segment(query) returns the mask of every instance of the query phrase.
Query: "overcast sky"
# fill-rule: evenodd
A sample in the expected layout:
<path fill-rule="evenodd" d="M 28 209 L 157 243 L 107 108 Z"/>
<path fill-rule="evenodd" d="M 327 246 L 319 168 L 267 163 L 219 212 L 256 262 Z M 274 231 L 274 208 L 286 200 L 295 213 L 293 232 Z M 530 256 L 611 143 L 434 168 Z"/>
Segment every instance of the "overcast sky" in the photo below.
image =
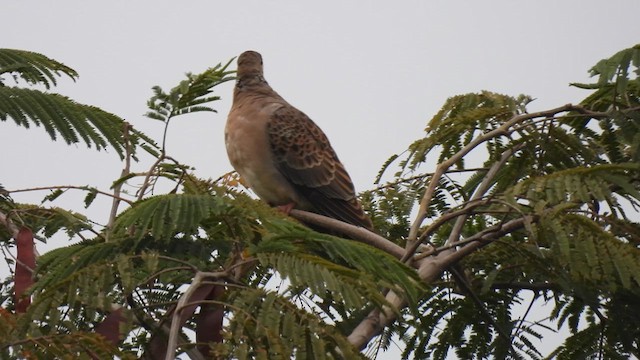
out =
<path fill-rule="evenodd" d="M 284 98 L 310 116 L 325 131 L 354 180 L 357 190 L 369 189 L 382 163 L 421 135 L 426 123 L 448 97 L 458 94 L 488 90 L 512 95 L 527 94 L 537 99 L 530 107 L 533 111 L 579 101 L 588 93 L 568 86 L 570 82 L 588 82 L 587 70 L 602 58 L 640 42 L 640 0 L 585 1 L 318 1 L 311 3 L 296 1 L 29 1 L 3 0 L 0 6 L 0 47 L 37 51 L 62 62 L 80 72 L 78 82 L 64 81 L 54 90 L 83 103 L 95 105 L 120 116 L 159 140 L 163 124 L 143 117 L 152 86 L 159 85 L 167 89 L 177 84 L 187 71 L 197 73 L 250 49 L 261 52 L 265 61 L 265 78 Z M 51 142 L 42 129 L 26 130 L 9 121 L 0 123 L 1 183 L 8 189 L 50 185 L 97 185 L 106 191 L 122 169 L 115 151 L 96 153 L 83 145 L 73 146 Z M 197 176 L 215 178 L 231 170 L 224 148 L 223 127 L 230 107 L 233 83 L 218 88 L 217 114 L 201 114 L 176 119 L 171 125 L 168 140 L 168 153 L 183 162 L 195 166 Z M 108 200 L 102 200 L 86 212 L 101 222 L 106 221 Z M 77 209 L 83 195 L 67 195 L 60 204 Z M 37 202 L 45 194 L 15 194 L 17 202 Z M 135 170 L 142 171 L 150 164 L 138 164 Z"/>

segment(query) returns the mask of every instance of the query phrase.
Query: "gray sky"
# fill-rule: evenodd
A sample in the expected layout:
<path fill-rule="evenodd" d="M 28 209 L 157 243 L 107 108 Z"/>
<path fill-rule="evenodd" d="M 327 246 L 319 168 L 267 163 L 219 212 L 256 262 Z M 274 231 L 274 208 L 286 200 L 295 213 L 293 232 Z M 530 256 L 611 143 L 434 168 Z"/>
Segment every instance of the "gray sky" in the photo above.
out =
<path fill-rule="evenodd" d="M 2 47 L 37 51 L 64 63 L 80 73 L 78 82 L 65 81 L 55 90 L 78 101 L 101 107 L 124 118 L 160 141 L 163 124 L 143 117 L 152 86 L 159 85 L 167 90 L 182 80 L 185 72 L 197 73 L 250 49 L 263 53 L 267 81 L 287 100 L 310 116 L 327 134 L 359 190 L 369 189 L 382 163 L 421 135 L 426 123 L 450 95 L 487 90 L 513 95 L 524 93 L 536 98 L 530 109 L 539 110 L 578 101 L 587 95 L 585 91 L 569 87 L 567 83 L 588 81 L 587 70 L 599 60 L 640 42 L 640 0 L 582 1 L 322 1 L 309 4 L 299 1 L 26 1 L 4 0 L 0 6 Z M 51 142 L 42 129 L 26 131 L 9 121 L 0 123 L 0 150 L 3 154 L 1 183 L 8 189 L 50 185 L 97 185 L 106 191 L 122 167 L 114 151 L 97 153 L 84 147 Z M 223 143 L 223 128 L 231 101 L 231 82 L 219 88 L 218 114 L 202 114 L 175 119 L 169 131 L 168 152 L 182 162 L 195 166 L 197 176 L 216 178 L 230 169 Z M 106 221 L 109 201 L 103 198 L 86 212 L 100 222 Z M 77 208 L 84 195 L 65 195 L 59 205 Z M 44 193 L 15 194 L 17 202 L 38 202 Z M 150 165 L 142 162 L 134 170 L 143 171 Z"/>

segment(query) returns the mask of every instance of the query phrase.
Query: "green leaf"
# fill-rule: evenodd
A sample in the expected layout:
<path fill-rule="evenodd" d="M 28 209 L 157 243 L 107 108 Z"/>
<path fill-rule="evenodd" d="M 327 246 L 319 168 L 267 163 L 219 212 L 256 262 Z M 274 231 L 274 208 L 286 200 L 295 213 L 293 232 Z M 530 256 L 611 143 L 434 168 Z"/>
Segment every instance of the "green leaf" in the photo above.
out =
<path fill-rule="evenodd" d="M 46 201 L 53 201 L 65 192 L 64 190 L 60 189 L 56 189 L 51 192 L 51 193 L 47 195 L 43 198 L 42 203 L 43 203 Z"/>
<path fill-rule="evenodd" d="M 95 199 L 98 193 L 96 188 L 91 188 L 90 189 L 86 196 L 85 195 L 84 204 L 85 208 L 88 208 L 92 203 Z"/>

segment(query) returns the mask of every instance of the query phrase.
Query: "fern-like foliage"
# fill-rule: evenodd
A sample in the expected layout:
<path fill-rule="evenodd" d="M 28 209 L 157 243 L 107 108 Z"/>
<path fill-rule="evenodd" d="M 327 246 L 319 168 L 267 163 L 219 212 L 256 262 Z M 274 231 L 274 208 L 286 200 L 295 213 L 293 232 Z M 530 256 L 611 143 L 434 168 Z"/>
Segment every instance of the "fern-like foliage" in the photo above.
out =
<path fill-rule="evenodd" d="M 32 124 L 44 128 L 53 141 L 59 137 L 67 143 L 72 144 L 83 142 L 88 146 L 99 150 L 111 147 L 122 157 L 124 157 L 125 147 L 122 137 L 124 120 L 110 113 L 95 107 L 81 104 L 61 95 L 42 92 L 34 89 L 26 89 L 11 87 L 0 87 L 0 120 L 5 121 L 10 118 L 19 126 L 29 128 Z"/>
<path fill-rule="evenodd" d="M 85 143 L 88 147 L 100 150 L 111 148 L 123 159 L 129 150 L 129 155 L 134 156 L 138 143 L 147 139 L 145 135 L 135 130 L 124 136 L 126 124 L 122 118 L 96 107 L 79 103 L 62 95 L 40 91 L 41 90 L 6 85 L 4 79 L 0 77 L 0 121 L 13 120 L 17 125 L 28 129 L 33 125 L 44 128 L 53 141 L 60 138 L 68 144 Z M 9 49 L 0 49 L 0 75 L 6 74 L 25 81 L 31 85 L 43 85 L 48 89 L 57 84 L 56 78 L 66 75 L 75 80 L 78 75 L 74 70 L 61 63 L 40 54 L 26 51 Z"/>
<path fill-rule="evenodd" d="M 227 69 L 232 60 L 223 65 L 219 64 L 197 75 L 190 73 L 186 74 L 187 79 L 183 80 L 179 85 L 166 92 L 158 86 L 153 87 L 154 96 L 149 100 L 147 104 L 150 110 L 146 115 L 149 118 L 166 122 L 173 117 L 190 113 L 203 111 L 212 112 L 218 112 L 207 104 L 220 99 L 220 97 L 212 95 L 213 91 L 212 88 L 235 78 L 231 76 L 234 72 Z"/>
<path fill-rule="evenodd" d="M 569 285 L 569 290 L 579 284 L 586 288 L 602 291 L 615 292 L 619 290 L 635 292 L 640 295 L 638 289 L 640 285 L 640 254 L 635 247 L 620 241 L 603 229 L 602 225 L 588 218 L 574 214 L 555 214 L 550 218 L 546 218 L 541 221 L 539 237 L 540 241 L 549 244 L 551 250 L 554 255 L 551 261 L 556 262 L 559 276 L 556 281 L 565 286 Z"/>
<path fill-rule="evenodd" d="M 418 165 L 425 161 L 427 155 L 437 147 L 441 149 L 439 157 L 440 163 L 467 145 L 479 134 L 497 129 L 504 122 L 513 116 L 523 112 L 526 105 L 532 100 L 523 94 L 516 98 L 486 91 L 480 93 L 461 95 L 449 98 L 443 107 L 430 121 L 425 130 L 428 136 L 415 142 L 409 146 L 408 159 L 401 161 L 401 168 L 407 166 L 411 170 L 415 170 Z M 500 143 L 496 140 L 492 140 L 486 143 L 492 154 L 499 153 Z M 463 167 L 465 163 L 461 162 L 456 166 Z"/>
<path fill-rule="evenodd" d="M 60 334 L 40 336 L 31 338 L 17 346 L 13 346 L 11 352 L 4 354 L 3 359 L 25 359 L 29 358 L 42 359 L 61 359 L 84 358 L 111 358 L 115 356 L 125 359 L 135 359 L 135 357 L 127 356 L 120 352 L 112 345 L 107 343 L 102 336 L 94 333 L 75 333 L 73 334 Z M 11 342 L 10 333 L 5 333 L 2 339 L 7 342 L 0 342 L 0 346 Z"/>
<path fill-rule="evenodd" d="M 12 210 L 26 224 L 28 224 L 35 231 L 39 232 L 44 240 L 49 239 L 62 230 L 69 239 L 77 235 L 86 230 L 90 230 L 93 226 L 84 215 L 57 207 L 46 208 L 46 207 L 27 205 L 20 205 Z"/>
<path fill-rule="evenodd" d="M 599 90 L 588 98 L 590 102 L 598 98 L 604 101 L 618 100 L 625 100 L 626 105 L 634 105 L 630 101 L 634 99 L 628 96 L 632 94 L 637 94 L 638 85 L 640 85 L 640 72 L 637 71 L 640 67 L 640 44 L 627 49 L 622 50 L 607 59 L 603 59 L 589 70 L 592 77 L 598 76 L 597 82 L 590 84 L 575 83 L 571 85 L 586 89 L 597 89 Z M 610 89 L 615 96 L 607 96 L 608 100 L 603 95 L 611 95 Z M 634 77 L 630 76 L 634 73 Z"/>
<path fill-rule="evenodd" d="M 516 199 L 525 199 L 539 203 L 543 201 L 542 206 L 565 203 L 583 204 L 605 202 L 613 212 L 623 212 L 623 208 L 617 199 L 624 198 L 632 204 L 638 205 L 638 199 L 640 199 L 640 191 L 628 181 L 640 174 L 640 164 L 634 163 L 627 164 L 609 164 L 597 165 L 587 168 L 574 168 L 555 172 L 548 175 L 530 178 L 520 182 L 506 192 L 507 199 L 513 201 L 513 205 L 517 206 Z M 536 208 L 536 203 L 532 204 Z"/>
<path fill-rule="evenodd" d="M 415 304 L 418 296 L 423 290 L 414 272 L 391 256 L 374 248 L 356 242 L 317 233 L 298 225 L 287 222 L 270 220 L 265 227 L 271 232 L 259 243 L 252 250 L 264 264 L 271 264 L 280 275 L 290 279 L 293 286 L 299 286 L 303 283 L 317 296 L 324 297 L 325 291 L 332 292 L 332 300 L 343 299 L 347 308 L 359 308 L 371 301 L 380 306 L 384 304 L 384 300 L 379 293 L 380 287 L 386 287 L 406 296 L 409 301 Z M 290 246 L 291 241 L 296 244 L 295 248 Z"/>
<path fill-rule="evenodd" d="M 378 233 L 382 234 L 386 238 L 404 245 L 404 240 L 407 236 L 410 223 L 408 216 L 420 195 L 425 192 L 423 184 L 410 184 L 406 186 L 403 184 L 388 184 L 373 190 L 367 191 L 360 194 L 360 199 L 364 207 L 374 223 L 374 227 Z"/>
<path fill-rule="evenodd" d="M 167 194 L 148 198 L 136 204 L 121 215 L 115 224 L 114 232 L 119 233 L 128 231 L 136 237 L 140 239 L 146 235 L 150 235 L 157 239 L 169 238 L 178 232 L 193 233 L 201 222 L 213 214 L 221 214 L 230 208 L 221 198 L 206 195 L 186 194 Z"/>
<path fill-rule="evenodd" d="M 47 89 L 57 85 L 57 78 L 65 75 L 75 81 L 78 77 L 76 71 L 57 61 L 38 53 L 23 50 L 9 49 L 0 49 L 0 86 L 6 85 L 2 76 L 6 74 L 11 76 L 14 80 L 21 79 L 30 84 L 35 85 L 39 84 L 44 85 Z"/>
<path fill-rule="evenodd" d="M 363 359 L 364 357 L 341 335 L 332 330 L 332 327 L 319 320 L 317 316 L 300 309 L 292 304 L 289 300 L 274 293 L 261 290 L 247 289 L 234 292 L 231 296 L 231 308 L 242 309 L 231 318 L 225 344 L 214 347 L 215 352 L 225 358 L 248 359 L 288 359 L 292 358 L 323 359 Z"/>

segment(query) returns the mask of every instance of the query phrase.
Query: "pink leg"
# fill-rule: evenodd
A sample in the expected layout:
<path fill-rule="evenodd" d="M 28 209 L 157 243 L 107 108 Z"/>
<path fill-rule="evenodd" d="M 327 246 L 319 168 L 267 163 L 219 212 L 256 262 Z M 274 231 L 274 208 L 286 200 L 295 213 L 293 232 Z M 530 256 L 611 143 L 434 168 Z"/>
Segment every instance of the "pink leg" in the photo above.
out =
<path fill-rule="evenodd" d="M 284 213 L 288 215 L 289 215 L 290 211 L 294 208 L 296 204 L 294 202 L 290 202 L 292 203 L 277 206 L 278 209 Z"/>

